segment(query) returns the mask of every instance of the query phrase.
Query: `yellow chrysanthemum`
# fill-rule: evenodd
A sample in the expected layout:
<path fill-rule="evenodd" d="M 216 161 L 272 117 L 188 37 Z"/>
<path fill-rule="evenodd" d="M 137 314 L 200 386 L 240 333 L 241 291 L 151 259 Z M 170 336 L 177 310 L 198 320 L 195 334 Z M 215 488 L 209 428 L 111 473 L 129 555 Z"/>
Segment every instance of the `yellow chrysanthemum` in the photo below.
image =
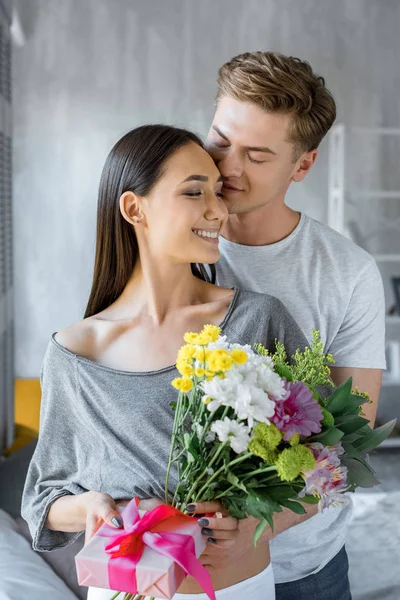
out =
<path fill-rule="evenodd" d="M 210 350 L 207 349 L 203 347 L 199 348 L 197 348 L 195 349 L 194 358 L 200 362 L 204 362 L 203 363 L 207 361 L 207 357 L 209 356 Z"/>
<path fill-rule="evenodd" d="M 187 345 L 181 347 L 179 351 L 177 356 L 178 360 L 180 359 L 185 360 L 193 358 L 195 354 L 196 350 L 196 348 L 191 345 L 187 344 Z"/>
<path fill-rule="evenodd" d="M 190 363 L 184 360 L 180 359 L 179 358 L 176 364 L 177 369 L 183 377 L 184 376 L 189 377 L 193 375 L 194 374 L 194 370 Z"/>
<path fill-rule="evenodd" d="M 205 370 L 201 368 L 196 368 L 195 371 L 195 375 L 200 378 L 205 376 Z"/>
<path fill-rule="evenodd" d="M 297 446 L 285 449 L 279 455 L 276 461 L 277 473 L 281 480 L 286 481 L 292 481 L 298 477 L 301 471 L 301 460 L 296 450 Z"/>
<path fill-rule="evenodd" d="M 172 386 L 176 389 L 180 391 L 185 393 L 191 390 L 193 386 L 193 383 L 191 379 L 187 377 L 182 377 L 184 378 L 175 378 L 171 383 Z"/>
<path fill-rule="evenodd" d="M 234 363 L 239 364 L 244 364 L 248 361 L 248 356 L 246 352 L 240 349 L 235 349 L 231 352 L 231 356 L 232 358 Z"/>
<path fill-rule="evenodd" d="M 281 441 L 282 439 L 282 434 L 274 424 L 267 425 L 269 424 L 262 422 L 256 424 L 253 430 L 253 435 L 266 449 L 271 450 L 275 450 Z"/>
<path fill-rule="evenodd" d="M 202 402 L 207 405 L 208 404 L 210 403 L 212 399 L 209 397 L 203 397 Z"/>
<path fill-rule="evenodd" d="M 218 338 L 221 333 L 221 331 L 220 327 L 213 325 L 205 325 L 203 329 L 202 333 L 209 336 L 210 340 L 210 342 L 215 342 Z"/>
<path fill-rule="evenodd" d="M 293 447 L 292 449 L 296 455 L 299 459 L 301 464 L 301 470 L 306 471 L 314 469 L 316 464 L 316 461 L 313 454 L 310 449 L 303 445 L 300 444 Z"/>
<path fill-rule="evenodd" d="M 300 440 L 300 435 L 296 433 L 292 435 L 292 436 L 288 441 L 291 446 L 295 446 L 299 444 Z"/>
<path fill-rule="evenodd" d="M 184 341 L 188 344 L 197 344 L 198 337 L 199 335 L 198 333 L 190 332 L 186 332 L 184 335 Z"/>
<path fill-rule="evenodd" d="M 233 360 L 229 352 L 223 349 L 218 349 L 210 351 L 207 362 L 208 369 L 214 372 L 226 371 L 230 369 L 233 364 Z"/>

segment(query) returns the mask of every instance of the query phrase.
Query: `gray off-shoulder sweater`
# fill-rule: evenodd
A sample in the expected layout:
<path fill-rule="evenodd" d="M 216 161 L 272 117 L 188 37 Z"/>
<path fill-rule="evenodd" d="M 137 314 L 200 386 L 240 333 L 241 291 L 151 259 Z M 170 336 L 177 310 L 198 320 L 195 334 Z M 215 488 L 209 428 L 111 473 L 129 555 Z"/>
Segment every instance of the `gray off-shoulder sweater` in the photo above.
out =
<path fill-rule="evenodd" d="M 176 390 L 169 384 L 178 374 L 174 366 L 148 372 L 132 372 L 109 368 L 74 354 L 59 344 L 53 334 L 44 357 L 41 374 L 42 395 L 39 440 L 28 471 L 22 502 L 22 516 L 28 523 L 33 539 L 33 548 L 40 551 L 48 551 L 71 544 L 81 533 L 69 533 L 50 530 L 44 526 L 51 505 L 59 497 L 94 490 L 109 494 L 116 500 L 135 497 L 146 498 L 155 497 L 164 498 L 164 485 L 169 452 L 173 418 L 170 402 L 176 398 Z M 262 343 L 273 351 L 276 338 L 285 345 L 288 355 L 292 356 L 298 348 L 303 349 L 308 343 L 299 327 L 280 301 L 272 296 L 236 289 L 229 308 L 221 326 L 229 342 L 245 344 Z M 176 472 L 172 471 L 170 479 L 170 492 L 177 486 Z"/>

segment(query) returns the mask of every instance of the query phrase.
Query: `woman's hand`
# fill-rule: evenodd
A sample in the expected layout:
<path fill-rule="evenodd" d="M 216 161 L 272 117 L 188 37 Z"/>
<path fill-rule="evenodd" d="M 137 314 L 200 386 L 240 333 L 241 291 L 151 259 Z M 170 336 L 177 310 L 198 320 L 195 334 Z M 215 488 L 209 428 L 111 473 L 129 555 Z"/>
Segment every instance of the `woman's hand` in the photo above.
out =
<path fill-rule="evenodd" d="M 223 508 L 220 502 L 216 502 L 194 503 L 187 506 L 185 511 L 192 515 L 201 515 L 199 525 L 202 529 L 202 533 L 208 543 L 206 549 L 200 559 L 204 566 L 208 568 L 222 569 L 232 564 L 232 550 L 235 546 L 237 542 L 239 534 L 239 521 L 229 515 L 227 511 Z M 212 513 L 212 516 L 205 516 Z"/>
<path fill-rule="evenodd" d="M 117 529 L 123 527 L 123 522 L 117 504 L 111 496 L 105 493 L 93 491 L 90 491 L 83 494 L 81 498 L 84 504 L 86 521 L 85 534 L 85 546 L 103 523 L 107 523 L 109 526 Z"/>
<path fill-rule="evenodd" d="M 107 494 L 99 492 L 87 492 L 87 496 L 84 500 L 86 509 L 86 522 L 85 545 L 90 540 L 102 524 L 105 522 L 110 526 L 116 528 L 122 528 L 123 522 L 120 513 L 121 509 L 125 507 L 130 501 L 130 499 L 126 499 L 116 502 Z M 154 498 L 139 501 L 139 509 L 149 511 L 162 504 L 164 504 L 162 500 Z"/>

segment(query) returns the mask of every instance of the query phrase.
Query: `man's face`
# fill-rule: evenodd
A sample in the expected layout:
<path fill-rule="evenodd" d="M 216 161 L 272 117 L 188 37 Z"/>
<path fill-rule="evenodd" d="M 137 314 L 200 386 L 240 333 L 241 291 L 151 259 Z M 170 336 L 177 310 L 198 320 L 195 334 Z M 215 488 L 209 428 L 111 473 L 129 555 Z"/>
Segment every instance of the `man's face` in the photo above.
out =
<path fill-rule="evenodd" d="M 288 141 L 292 116 L 287 114 L 266 113 L 255 104 L 240 102 L 226 95 L 220 99 L 206 142 L 206 148 L 214 160 L 223 178 L 222 192 L 230 214 L 241 214 L 256 211 L 268 205 L 272 207 L 283 203 L 287 189 L 292 181 L 299 181 L 304 178 L 316 157 L 316 151 L 302 155 L 297 161 L 293 162 L 294 147 L 292 142 Z"/>

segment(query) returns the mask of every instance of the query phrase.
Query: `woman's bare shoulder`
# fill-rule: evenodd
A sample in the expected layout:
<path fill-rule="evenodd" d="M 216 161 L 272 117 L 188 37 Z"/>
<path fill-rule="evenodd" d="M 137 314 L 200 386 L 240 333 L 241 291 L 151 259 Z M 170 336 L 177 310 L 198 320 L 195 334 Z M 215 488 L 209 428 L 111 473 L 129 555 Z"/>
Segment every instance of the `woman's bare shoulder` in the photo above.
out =
<path fill-rule="evenodd" d="M 65 328 L 57 332 L 54 339 L 62 346 L 71 352 L 82 357 L 90 358 L 96 354 L 96 349 L 98 336 L 96 328 L 96 320 L 90 317 Z"/>

